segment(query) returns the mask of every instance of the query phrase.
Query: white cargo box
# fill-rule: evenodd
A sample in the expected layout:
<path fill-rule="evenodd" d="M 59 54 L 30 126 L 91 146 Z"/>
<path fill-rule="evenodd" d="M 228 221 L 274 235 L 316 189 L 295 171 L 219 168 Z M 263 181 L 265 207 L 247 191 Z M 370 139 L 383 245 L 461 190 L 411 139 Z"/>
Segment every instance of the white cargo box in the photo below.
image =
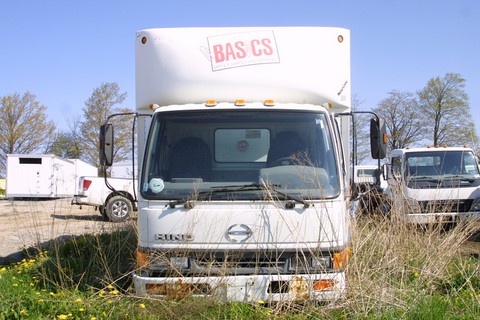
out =
<path fill-rule="evenodd" d="M 33 155 L 15 154 L 7 154 L 7 173 L 6 196 L 10 198 L 59 198 L 72 197 L 76 192 L 78 177 L 87 175 L 98 176 L 97 168 L 77 159 L 63 159 L 54 155 L 48 154 Z"/>
<path fill-rule="evenodd" d="M 136 105 L 138 110 L 148 110 L 150 103 L 162 106 L 174 104 L 203 103 L 211 99 L 221 102 L 233 102 L 237 99 L 262 102 L 268 99 L 285 103 L 308 103 L 318 105 L 329 103 L 341 112 L 350 109 L 350 33 L 348 29 L 324 27 L 239 27 L 237 28 L 180 28 L 148 29 L 137 32 L 136 47 Z"/>

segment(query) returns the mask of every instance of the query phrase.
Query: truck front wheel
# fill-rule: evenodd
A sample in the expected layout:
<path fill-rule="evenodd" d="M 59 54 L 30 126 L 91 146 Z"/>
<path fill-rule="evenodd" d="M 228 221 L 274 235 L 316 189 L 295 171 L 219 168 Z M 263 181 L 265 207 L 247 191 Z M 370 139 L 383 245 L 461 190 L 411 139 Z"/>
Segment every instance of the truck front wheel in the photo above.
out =
<path fill-rule="evenodd" d="M 119 222 L 126 221 L 132 213 L 133 209 L 132 203 L 129 199 L 121 195 L 117 195 L 110 198 L 107 202 L 105 208 L 105 212 L 108 218 L 112 222 Z"/>

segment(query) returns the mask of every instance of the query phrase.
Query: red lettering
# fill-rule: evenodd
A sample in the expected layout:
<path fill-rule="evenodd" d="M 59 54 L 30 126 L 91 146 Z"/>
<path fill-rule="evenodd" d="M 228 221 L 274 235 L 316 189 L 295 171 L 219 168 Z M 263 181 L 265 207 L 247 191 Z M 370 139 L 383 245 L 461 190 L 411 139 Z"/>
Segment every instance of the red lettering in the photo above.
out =
<path fill-rule="evenodd" d="M 222 45 L 214 45 L 213 48 L 214 58 L 216 63 L 222 62 L 225 60 L 225 56 L 223 52 L 223 49 Z"/>
<path fill-rule="evenodd" d="M 240 41 L 235 43 L 235 48 L 237 49 L 236 58 L 241 59 L 241 58 L 245 58 L 247 54 L 245 47 L 245 43 Z"/>
<path fill-rule="evenodd" d="M 234 60 L 235 58 L 235 53 L 233 47 L 231 43 L 227 43 L 225 46 L 225 60 L 228 61 L 232 59 Z"/>
<path fill-rule="evenodd" d="M 262 39 L 262 43 L 265 48 L 263 51 L 265 55 L 272 55 L 273 53 L 273 49 L 270 44 L 271 44 L 271 40 L 267 38 L 266 39 Z"/>
<path fill-rule="evenodd" d="M 252 54 L 255 56 L 260 56 L 261 54 L 261 50 L 256 47 L 260 44 L 260 41 L 258 40 L 252 40 L 251 42 Z"/>

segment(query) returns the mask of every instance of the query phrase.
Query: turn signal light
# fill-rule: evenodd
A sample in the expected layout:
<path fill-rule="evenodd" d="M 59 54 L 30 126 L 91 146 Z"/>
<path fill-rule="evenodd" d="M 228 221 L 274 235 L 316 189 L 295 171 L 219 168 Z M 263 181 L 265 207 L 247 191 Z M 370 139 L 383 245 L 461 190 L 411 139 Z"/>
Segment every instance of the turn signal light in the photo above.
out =
<path fill-rule="evenodd" d="M 343 269 L 346 265 L 348 262 L 351 251 L 351 249 L 350 248 L 346 248 L 346 249 L 340 252 L 336 253 L 333 254 L 333 268 L 336 269 Z"/>
<path fill-rule="evenodd" d="M 147 253 L 136 250 L 135 253 L 137 266 L 138 268 L 142 268 L 147 267 L 147 266 L 149 262 L 149 256 Z"/>
<path fill-rule="evenodd" d="M 323 279 L 321 280 L 317 280 L 313 281 L 313 287 L 314 291 L 321 291 L 328 290 L 334 287 L 335 285 L 335 281 L 333 280 L 327 279 Z"/>

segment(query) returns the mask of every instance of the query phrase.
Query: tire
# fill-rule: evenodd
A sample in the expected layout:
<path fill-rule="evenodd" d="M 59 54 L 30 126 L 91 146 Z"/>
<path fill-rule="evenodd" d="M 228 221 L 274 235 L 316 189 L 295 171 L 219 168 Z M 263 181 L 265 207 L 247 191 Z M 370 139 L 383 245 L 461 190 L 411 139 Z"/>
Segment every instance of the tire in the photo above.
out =
<path fill-rule="evenodd" d="M 112 222 L 121 222 L 125 221 L 129 218 L 133 211 L 133 207 L 131 201 L 126 197 L 119 195 L 117 195 L 110 198 L 107 202 L 105 209 L 105 213 L 108 219 Z"/>
<path fill-rule="evenodd" d="M 98 208 L 99 212 L 104 220 L 109 220 L 109 218 L 106 213 L 105 206 L 99 206 Z"/>

